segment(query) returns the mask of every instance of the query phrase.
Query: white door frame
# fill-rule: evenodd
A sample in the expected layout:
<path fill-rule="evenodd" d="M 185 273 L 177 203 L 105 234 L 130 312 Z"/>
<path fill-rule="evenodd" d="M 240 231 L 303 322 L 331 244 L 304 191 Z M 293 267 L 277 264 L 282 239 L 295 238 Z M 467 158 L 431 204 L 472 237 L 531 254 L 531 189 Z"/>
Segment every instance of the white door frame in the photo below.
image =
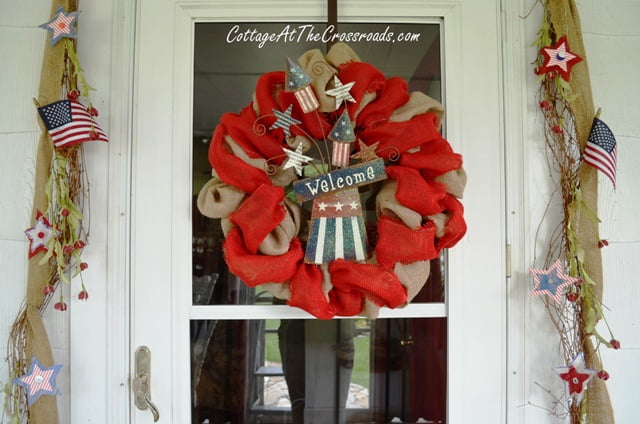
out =
<path fill-rule="evenodd" d="M 144 318 L 129 316 L 129 303 L 134 304 L 142 294 L 135 292 L 136 282 L 146 278 L 170 281 L 184 275 L 184 271 L 165 263 L 155 264 L 153 254 L 144 254 L 133 235 L 129 245 L 130 220 L 138 216 L 153 216 L 153 205 L 136 204 L 137 189 L 155 184 L 166 190 L 185 182 L 187 175 L 173 175 L 173 170 L 152 170 L 153 175 L 139 175 L 129 193 L 128 187 L 133 178 L 129 167 L 137 168 L 136 146 L 168 138 L 181 138 L 191 130 L 183 125 L 190 122 L 191 79 L 175 79 L 169 88 L 160 83 L 156 95 L 166 98 L 178 94 L 171 101 L 174 107 L 172 111 L 135 108 L 129 100 L 133 91 L 131 80 L 134 35 L 133 8 L 126 0 L 120 0 L 115 7 L 114 53 L 112 94 L 112 111 L 111 138 L 121 140 L 118 148 L 112 148 L 110 156 L 109 223 L 109 243 L 111 247 L 108 264 L 113 290 L 109 300 L 107 338 L 109 351 L 108 380 L 109 422 L 128 422 L 130 400 L 127 388 L 122 389 L 122 374 L 127 375 L 132 352 L 136 346 L 128 346 L 126 335 L 136 333 L 137 326 L 144 325 Z M 450 328 L 460 329 L 449 334 L 449 399 L 464 399 L 465 405 L 450 405 L 449 422 L 465 422 L 465 416 L 481 417 L 496 422 L 504 422 L 506 405 L 506 291 L 504 283 L 467 297 L 465 284 L 450 285 L 448 313 Z M 158 7 L 158 14 L 138 14 L 136 29 L 148 25 L 163 25 L 168 34 L 165 49 L 176 49 L 176 59 L 165 72 L 181 74 L 192 62 L 192 46 L 190 41 L 172 35 L 191 33 L 173 30 L 191 24 L 191 20 L 210 15 L 210 7 L 201 1 L 181 2 L 169 15 L 161 13 L 166 7 Z M 482 114 L 489 109 L 480 98 L 457 105 L 472 80 L 449 78 L 447 90 L 447 134 L 457 150 L 464 152 L 466 143 L 484 143 L 488 134 L 465 134 L 462 121 L 468 113 Z M 187 242 L 188 248 L 172 254 L 185 256 L 190 254 L 189 204 L 169 203 L 174 215 L 167 224 L 171 231 L 153 236 L 153 247 L 167 248 Z M 165 323 L 174 335 L 182 335 L 182 339 L 172 341 L 172 347 L 161 353 L 155 348 L 152 354 L 161 362 L 174 357 L 188 357 L 188 333 L 169 315 L 189 313 L 184 309 L 190 299 L 178 299 L 172 304 L 157 305 L 169 312 Z M 486 227 L 500 229 L 489 236 L 487 243 L 500 249 L 499 267 L 487 271 L 493 280 L 504 281 L 504 264 L 505 216 L 487 216 L 477 209 L 469 223 L 470 229 Z M 463 31 L 459 24 L 468 15 L 481 12 L 473 2 L 441 1 L 434 5 L 429 4 L 429 11 L 438 10 L 445 19 L 445 38 L 457 39 L 452 30 Z M 495 39 L 495 52 L 479 52 L 465 46 L 462 36 L 456 36 L 460 41 L 458 54 L 449 51 L 447 75 L 456 75 L 455 67 L 474 65 L 474 61 L 490 60 L 501 61 L 499 39 Z M 466 357 L 467 343 L 476 335 L 498 330 L 500 343 L 484 345 L 483 365 L 475 367 L 471 376 L 468 369 L 460 369 L 455 366 L 479 359 Z M 487 199 L 484 204 L 505 203 L 503 170 L 501 159 L 499 167 L 488 171 L 500 173 L 501 186 L 487 192 L 487 188 L 480 185 L 476 174 L 471 173 L 465 201 L 477 194 Z M 180 128 L 174 124 L 172 134 L 139 133 L 134 123 L 162 118 L 184 123 Z M 453 281 L 462 281 L 471 286 L 474 282 L 474 275 L 464 275 L 466 261 L 483 259 L 455 253 L 455 248 L 450 261 Z M 349 6 L 366 5 L 369 13 L 387 16 L 393 12 L 370 1 L 355 0 L 348 2 L 340 10 L 340 16 L 349 14 Z M 180 423 L 185 411 L 162 409 L 164 420 L 168 416 Z M 470 313 L 478 302 L 489 305 L 481 318 Z M 138 62 L 136 74 L 154 79 L 153 72 L 144 71 L 148 65 Z M 191 161 L 187 155 L 173 155 L 173 163 L 179 167 Z M 484 381 L 494 389 L 477 390 L 468 381 Z M 157 161 L 166 160 L 174 152 L 157 149 Z M 190 387 L 184 387 L 180 401 L 189 406 Z M 424 2 L 415 0 L 398 2 L 424 8 Z M 503 142 L 498 150 L 485 153 L 503 158 Z M 151 275 L 138 272 L 145 263 L 153 271 Z M 159 284 L 158 290 L 171 292 L 171 284 Z M 500 26 L 498 5 L 491 13 Z M 129 263 L 129 257 L 134 251 L 139 265 Z M 177 377 L 189 369 L 173 369 L 172 374 Z M 282 2 L 273 0 L 270 5 L 276 10 Z M 137 92 L 134 103 L 147 94 Z M 190 264 L 183 256 L 175 263 Z M 477 255 L 496 255 L 486 250 Z M 322 17 L 325 11 L 316 9 L 317 16 Z M 311 10 L 319 6 L 303 4 Z M 239 16 L 247 9 L 238 7 Z M 146 224 L 138 220 L 133 223 L 137 226 Z M 153 301 L 152 292 L 144 296 Z M 487 163 L 492 163 L 494 158 L 487 156 Z M 499 84 L 491 88 L 501 91 Z M 457 20 L 458 28 L 450 23 Z M 189 361 L 181 361 L 187 368 Z M 483 202 L 476 202 L 481 209 Z M 472 233 L 466 237 L 478 237 Z"/>

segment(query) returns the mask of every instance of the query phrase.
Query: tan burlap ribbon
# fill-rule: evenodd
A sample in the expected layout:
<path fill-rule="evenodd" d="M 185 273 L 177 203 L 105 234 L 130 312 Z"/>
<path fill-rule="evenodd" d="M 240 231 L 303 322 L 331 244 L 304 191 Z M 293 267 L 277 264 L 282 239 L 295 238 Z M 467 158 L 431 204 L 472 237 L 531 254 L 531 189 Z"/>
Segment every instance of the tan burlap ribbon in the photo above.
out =
<path fill-rule="evenodd" d="M 566 35 L 572 51 L 586 59 L 572 69 L 570 84 L 572 92 L 577 95 L 570 105 L 574 116 L 576 135 L 582 150 L 587 142 L 595 114 L 586 55 L 579 16 L 574 0 L 550 0 L 548 4 L 552 24 L 558 38 Z M 585 213 L 578 213 L 571 224 L 578 235 L 578 240 L 585 252 L 584 260 L 586 271 L 597 284 L 593 289 L 595 297 L 602 301 L 603 279 L 601 251 L 598 247 L 598 224 Z M 587 415 L 589 424 L 611 424 L 615 423 L 613 410 L 606 385 L 603 380 L 597 378 L 590 381 L 587 398 Z M 578 173 L 584 202 L 591 211 L 597 212 L 598 201 L 597 178 L 597 170 L 583 162 Z M 596 370 L 603 369 L 590 339 L 585 338 L 583 345 L 588 367 Z"/>
<path fill-rule="evenodd" d="M 352 49 L 345 44 L 336 43 L 325 56 L 317 49 L 309 50 L 297 59 L 300 65 L 313 79 L 312 83 L 320 104 L 320 111 L 333 111 L 335 107 L 335 98 L 324 94 L 341 64 L 361 60 Z M 204 215 L 213 218 L 222 218 L 221 224 L 225 234 L 230 231 L 233 225 L 228 218 L 244 200 L 246 193 L 224 183 L 216 176 L 214 171 L 213 177 L 200 191 L 197 203 L 199 210 Z M 426 217 L 400 204 L 395 197 L 397 186 L 395 180 L 386 180 L 376 196 L 376 208 L 377 216 L 388 215 L 400 220 L 408 227 L 414 229 L 419 228 L 424 218 L 435 221 L 438 237 L 443 236 L 449 217 L 443 213 Z M 288 250 L 292 239 L 298 235 L 302 227 L 302 215 L 300 206 L 286 199 L 285 204 L 288 213 L 283 221 L 263 242 L 259 247 L 260 253 L 267 255 L 280 255 Z M 420 92 L 410 93 L 409 101 L 396 109 L 388 120 L 394 122 L 407 121 L 418 115 L 432 112 L 441 120 L 444 115 L 444 109 L 440 103 Z M 416 296 L 428 278 L 430 269 L 430 261 L 419 261 L 407 264 L 396 263 L 394 271 L 400 282 L 406 287 L 409 301 Z M 466 181 L 466 174 L 461 168 L 436 177 L 437 181 L 447 186 L 448 192 L 461 199 Z M 245 162 L 264 171 L 268 163 L 263 159 L 250 158 L 229 135 L 224 140 L 231 151 Z M 261 286 L 278 298 L 286 300 L 291 296 L 289 283 L 268 283 Z M 270 177 L 274 185 L 285 186 L 297 178 L 291 167 Z M 379 307 L 367 299 L 362 314 L 371 317 L 377 317 Z M 365 93 L 358 110 L 354 114 L 353 120 L 365 106 L 376 100 L 376 92 Z M 326 295 L 332 286 L 330 273 L 323 265 L 323 289 Z M 311 147 L 312 143 L 304 137 L 298 135 L 290 145 L 291 149 L 302 142 L 305 150 Z M 262 114 L 254 100 L 253 106 L 257 114 Z M 374 255 L 368 262 L 375 263 L 376 259 Z"/>
<path fill-rule="evenodd" d="M 25 357 L 29 360 L 35 356 L 44 366 L 51 366 L 55 364 L 49 340 L 42 320 L 41 311 L 46 300 L 43 288 L 51 282 L 49 263 L 39 264 L 45 253 L 41 252 L 29 260 L 27 275 L 27 291 L 25 307 L 16 321 L 22 323 L 26 345 Z M 38 104 L 43 105 L 60 100 L 62 91 L 62 84 L 65 66 L 64 42 L 58 42 L 54 46 L 50 46 L 50 34 L 42 32 L 46 41 L 38 95 Z M 48 207 L 48 200 L 45 193 L 45 189 L 50 172 L 50 166 L 53 155 L 53 144 L 45 128 L 42 124 L 42 133 L 39 140 L 36 155 L 33 206 L 31 217 L 31 223 L 35 222 L 38 210 L 46 213 Z M 58 424 L 58 417 L 57 398 L 53 396 L 42 396 L 30 406 L 28 415 L 30 424 Z M 57 0 L 52 2 L 51 12 L 50 16 L 54 16 L 59 5 L 63 7 L 67 12 L 77 10 L 77 0 Z"/>

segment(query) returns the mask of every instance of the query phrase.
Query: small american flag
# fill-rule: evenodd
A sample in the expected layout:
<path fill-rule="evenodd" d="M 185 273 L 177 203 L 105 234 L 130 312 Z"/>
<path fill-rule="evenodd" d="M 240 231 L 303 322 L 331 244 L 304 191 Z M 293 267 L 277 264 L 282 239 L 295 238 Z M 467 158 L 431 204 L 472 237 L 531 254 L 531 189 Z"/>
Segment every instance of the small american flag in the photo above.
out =
<path fill-rule="evenodd" d="M 79 102 L 67 100 L 61 100 L 38 108 L 38 111 L 52 139 L 55 147 L 64 147 L 95 140 L 108 142 L 108 139 L 106 135 L 98 125 L 93 116 L 88 112 L 86 107 Z"/>
<path fill-rule="evenodd" d="M 294 92 L 295 96 L 299 103 L 304 113 L 308 113 L 315 110 L 319 108 L 319 102 L 315 95 L 311 86 L 308 85 Z"/>
<path fill-rule="evenodd" d="M 604 173 L 612 182 L 615 189 L 616 183 L 617 144 L 613 134 L 607 125 L 598 118 L 594 118 L 592 126 L 583 155 L 584 161 Z"/>

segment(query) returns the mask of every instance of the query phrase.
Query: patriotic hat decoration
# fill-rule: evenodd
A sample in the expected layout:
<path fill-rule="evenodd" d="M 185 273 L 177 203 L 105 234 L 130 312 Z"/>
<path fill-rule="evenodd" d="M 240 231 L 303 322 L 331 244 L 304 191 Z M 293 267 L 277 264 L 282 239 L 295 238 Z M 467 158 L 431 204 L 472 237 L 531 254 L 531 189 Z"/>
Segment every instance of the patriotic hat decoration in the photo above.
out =
<path fill-rule="evenodd" d="M 410 96 L 406 84 L 398 84 L 398 78 L 388 79 L 372 65 L 361 61 L 347 45 L 337 42 L 326 56 L 301 66 L 287 57 L 285 70 L 266 73 L 258 79 L 252 103 L 241 112 L 224 114 L 212 137 L 208 156 L 215 176 L 202 189 L 197 200 L 199 211 L 210 218 L 221 218 L 227 235 L 222 248 L 229 270 L 250 287 L 258 286 L 321 319 L 364 314 L 375 318 L 380 307 L 394 308 L 409 302 L 420 290 L 429 276 L 430 260 L 438 257 L 442 249 L 454 246 L 467 231 L 460 200 L 464 184 L 462 158 L 439 133 L 441 106 L 421 93 Z M 398 107 L 416 109 L 411 119 L 396 121 L 388 119 Z M 314 90 L 321 90 L 320 81 L 328 81 L 320 100 Z M 376 202 L 362 202 L 363 192 Z M 226 194 L 243 193 L 241 197 Z M 311 200 L 310 208 L 303 206 Z"/>

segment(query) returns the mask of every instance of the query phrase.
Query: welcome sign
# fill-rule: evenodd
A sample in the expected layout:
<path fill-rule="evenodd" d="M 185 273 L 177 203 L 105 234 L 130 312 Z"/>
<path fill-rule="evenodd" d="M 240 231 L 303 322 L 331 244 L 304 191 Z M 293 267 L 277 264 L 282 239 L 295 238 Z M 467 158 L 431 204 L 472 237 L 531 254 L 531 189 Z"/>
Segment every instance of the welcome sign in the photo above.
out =
<path fill-rule="evenodd" d="M 387 177 L 383 158 L 371 161 L 345 168 L 341 168 L 331 172 L 306 179 L 297 181 L 293 183 L 294 191 L 299 202 L 303 202 L 331 192 L 358 187 L 386 179 Z"/>

